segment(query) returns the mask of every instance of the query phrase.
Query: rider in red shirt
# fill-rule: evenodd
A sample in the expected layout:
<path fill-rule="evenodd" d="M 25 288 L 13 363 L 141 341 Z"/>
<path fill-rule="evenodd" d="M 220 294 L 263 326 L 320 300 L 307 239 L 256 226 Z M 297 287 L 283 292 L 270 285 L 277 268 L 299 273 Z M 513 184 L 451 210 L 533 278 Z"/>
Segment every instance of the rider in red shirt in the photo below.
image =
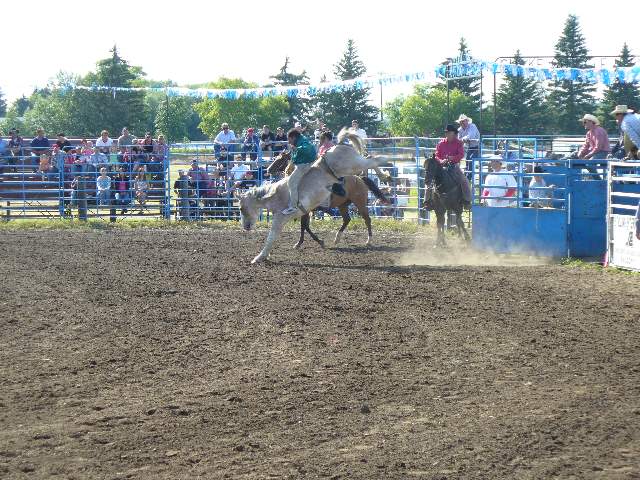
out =
<path fill-rule="evenodd" d="M 436 148 L 435 157 L 441 164 L 445 168 L 450 172 L 453 177 L 459 184 L 461 188 L 464 201 L 469 203 L 471 200 L 471 190 L 468 181 L 459 166 L 460 161 L 464 156 L 464 145 L 462 141 L 457 138 L 457 129 L 453 124 L 448 124 L 445 130 L 445 138 L 439 142 Z"/>

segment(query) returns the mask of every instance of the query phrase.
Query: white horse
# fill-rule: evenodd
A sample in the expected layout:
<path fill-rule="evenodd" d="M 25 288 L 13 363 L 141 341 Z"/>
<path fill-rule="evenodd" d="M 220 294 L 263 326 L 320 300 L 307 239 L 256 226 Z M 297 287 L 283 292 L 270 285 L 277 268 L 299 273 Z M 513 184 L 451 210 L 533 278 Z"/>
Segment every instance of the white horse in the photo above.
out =
<path fill-rule="evenodd" d="M 299 203 L 308 213 L 325 202 L 331 194 L 331 188 L 342 176 L 357 174 L 370 168 L 377 168 L 379 164 L 384 162 L 384 158 L 363 157 L 364 149 L 360 137 L 343 128 L 337 138 L 338 144 L 326 152 L 324 156 L 315 161 L 300 181 L 298 189 L 299 193 Z M 286 178 L 277 182 L 252 189 L 240 197 L 241 222 L 244 229 L 250 231 L 258 220 L 260 210 L 264 208 L 273 212 L 271 227 L 262 251 L 253 259 L 251 263 L 263 261 L 268 257 L 275 241 L 281 232 L 284 225 L 292 219 L 301 217 L 305 213 L 299 209 L 297 213 L 290 215 L 284 215 L 280 212 L 289 205 L 289 190 Z M 349 139 L 350 145 L 344 144 Z"/>

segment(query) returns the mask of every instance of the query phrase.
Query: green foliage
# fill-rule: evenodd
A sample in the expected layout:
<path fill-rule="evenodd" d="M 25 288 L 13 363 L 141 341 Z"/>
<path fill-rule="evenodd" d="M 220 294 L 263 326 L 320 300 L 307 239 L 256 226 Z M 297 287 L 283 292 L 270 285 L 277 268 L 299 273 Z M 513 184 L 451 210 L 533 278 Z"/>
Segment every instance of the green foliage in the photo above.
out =
<path fill-rule="evenodd" d="M 0 88 L 0 117 L 5 117 L 7 113 L 7 104 L 5 99 L 5 95 Z"/>
<path fill-rule="evenodd" d="M 178 97 L 168 98 L 164 97 L 156 108 L 155 125 L 156 131 L 165 135 L 168 142 L 179 142 L 185 139 L 194 140 L 199 140 L 205 138 L 199 128 L 200 118 L 194 109 L 194 100 L 187 97 Z M 167 109 L 167 101 L 168 103 L 168 112 Z"/>
<path fill-rule="evenodd" d="M 377 131 L 378 123 L 378 109 L 369 103 L 370 88 L 360 90 L 350 89 L 342 92 L 324 93 L 318 94 L 314 99 L 313 112 L 316 117 L 322 119 L 332 130 L 337 131 L 344 126 L 350 126 L 352 120 L 357 119 L 362 129 L 363 127 L 371 137 Z M 346 80 L 360 77 L 366 72 L 366 68 L 358 56 L 354 41 L 349 39 L 347 43 L 347 47 L 341 59 L 335 66 L 334 75 L 341 80 Z"/>
<path fill-rule="evenodd" d="M 569 134 L 580 134 L 584 131 L 578 120 L 583 114 L 592 112 L 594 105 L 593 94 L 595 90 L 595 85 L 564 80 L 554 82 L 549 98 L 550 106 L 553 111 L 552 118 L 555 118 L 555 125 L 556 133 Z M 590 58 L 585 44 L 585 40 L 578 22 L 577 16 L 570 14 L 567 19 L 561 36 L 556 44 L 554 66 L 559 67 L 588 68 L 593 67 L 589 63 Z"/>
<path fill-rule="evenodd" d="M 251 127 L 255 128 L 264 124 L 269 124 L 274 130 L 277 126 L 286 124 L 289 105 L 286 98 L 279 96 L 277 97 L 253 98 L 242 98 L 234 100 L 220 99 L 206 99 L 194 105 L 195 111 L 199 114 L 201 121 L 199 127 L 207 136 L 213 137 L 219 133 L 222 122 L 227 122 L 238 136 L 245 128 Z M 207 88 L 221 89 L 230 88 L 254 88 L 255 85 L 239 79 L 222 78 L 215 82 L 208 83 Z"/>
<path fill-rule="evenodd" d="M 388 120 L 391 134 L 395 136 L 408 136 L 417 135 L 429 137 L 441 137 L 447 121 L 446 87 L 442 85 L 433 86 L 423 85 L 415 85 L 413 94 L 405 97 L 400 97 L 388 103 L 384 109 L 385 116 Z M 452 90 L 450 94 L 450 114 L 453 119 L 463 113 L 467 113 L 472 110 L 474 104 L 473 99 L 458 90 Z"/>
<path fill-rule="evenodd" d="M 598 110 L 598 115 L 604 127 L 610 131 L 617 129 L 615 118 L 611 116 L 610 112 L 618 105 L 627 105 L 637 111 L 640 109 L 640 90 L 636 84 L 630 83 L 621 83 L 617 77 L 614 82 L 605 90 L 603 99 Z M 624 43 L 620 56 L 615 62 L 615 65 L 621 67 L 628 67 L 636 65 L 632 59 L 631 51 L 626 43 Z"/>
<path fill-rule="evenodd" d="M 23 95 L 19 98 L 15 100 L 12 106 L 15 110 L 15 115 L 19 117 L 22 117 L 30 105 L 29 99 Z"/>
<path fill-rule="evenodd" d="M 498 134 L 507 135 L 530 134 L 540 134 L 545 133 L 547 110 L 542 86 L 537 81 L 519 76 L 508 76 L 497 92 L 496 99 L 496 130 Z M 525 65 L 518 49 L 514 55 L 513 63 L 517 65 Z"/>
<path fill-rule="evenodd" d="M 310 105 L 310 99 L 296 96 L 286 98 L 288 105 L 287 115 L 288 115 L 287 123 L 292 126 L 297 121 L 303 122 L 307 116 Z M 291 85 L 300 85 L 309 83 L 309 78 L 304 70 L 299 74 L 294 74 L 288 71 L 289 63 L 289 57 L 286 57 L 284 65 L 280 69 L 279 73 L 271 77 L 274 81 L 275 85 L 280 85 L 284 86 Z"/>

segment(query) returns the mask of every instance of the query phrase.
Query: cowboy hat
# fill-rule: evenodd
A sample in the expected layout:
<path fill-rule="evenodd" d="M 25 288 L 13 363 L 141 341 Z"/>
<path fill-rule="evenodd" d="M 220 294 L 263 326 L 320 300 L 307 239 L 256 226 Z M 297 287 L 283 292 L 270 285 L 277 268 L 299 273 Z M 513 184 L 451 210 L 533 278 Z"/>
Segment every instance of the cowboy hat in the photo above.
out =
<path fill-rule="evenodd" d="M 594 123 L 595 125 L 599 125 L 599 121 L 597 117 L 593 115 L 589 114 L 585 114 L 579 121 L 583 122 L 586 121 L 590 121 Z"/>
<path fill-rule="evenodd" d="M 613 111 L 610 113 L 613 115 L 620 114 L 633 113 L 633 110 L 629 109 L 628 109 L 627 105 L 617 105 Z"/>
<path fill-rule="evenodd" d="M 469 121 L 471 124 L 472 120 L 470 117 L 469 117 L 463 114 L 461 114 L 456 121 L 456 123 L 460 123 L 465 120 Z"/>

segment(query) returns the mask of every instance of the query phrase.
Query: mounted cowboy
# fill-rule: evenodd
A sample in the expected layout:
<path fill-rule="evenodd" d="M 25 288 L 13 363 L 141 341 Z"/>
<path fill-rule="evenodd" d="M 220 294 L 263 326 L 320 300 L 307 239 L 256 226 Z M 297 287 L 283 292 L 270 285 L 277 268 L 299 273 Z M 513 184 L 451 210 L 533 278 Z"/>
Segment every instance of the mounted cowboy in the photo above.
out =
<path fill-rule="evenodd" d="M 317 159 L 317 153 L 314 146 L 296 127 L 288 131 L 287 138 L 292 152 L 291 157 L 291 161 L 295 167 L 293 173 L 288 177 L 287 184 L 290 193 L 288 207 L 281 212 L 285 215 L 290 215 L 298 212 L 298 206 L 299 202 L 298 195 L 298 187 L 301 179 L 311 166 Z"/>
<path fill-rule="evenodd" d="M 469 183 L 459 165 L 461 160 L 464 156 L 464 146 L 462 141 L 457 138 L 458 130 L 453 124 L 448 124 L 445 129 L 445 138 L 439 142 L 436 148 L 435 157 L 453 178 L 460 187 L 462 192 L 462 196 L 466 206 L 469 206 L 471 201 L 471 191 Z"/>

